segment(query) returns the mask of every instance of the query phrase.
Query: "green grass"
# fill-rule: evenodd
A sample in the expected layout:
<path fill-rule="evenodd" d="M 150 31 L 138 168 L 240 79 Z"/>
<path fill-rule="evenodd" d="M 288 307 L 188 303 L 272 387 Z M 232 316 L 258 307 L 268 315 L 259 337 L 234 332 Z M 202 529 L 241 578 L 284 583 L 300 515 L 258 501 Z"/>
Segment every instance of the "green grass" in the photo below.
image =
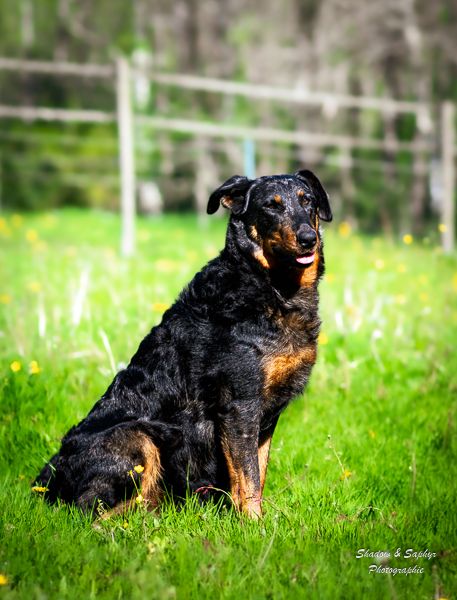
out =
<path fill-rule="evenodd" d="M 0 392 L 2 401 L 0 418 L 1 494 L 0 597 L 9 598 L 364 598 L 450 598 L 457 594 L 456 425 L 457 361 L 457 258 L 443 256 L 437 247 L 414 241 L 411 245 L 355 236 L 331 224 L 326 231 L 327 278 L 321 285 L 323 332 L 318 360 L 308 391 L 285 411 L 274 437 L 266 489 L 265 517 L 261 523 L 249 522 L 226 509 L 213 506 L 199 507 L 191 499 L 180 513 L 168 503 L 159 515 L 138 513 L 112 519 L 97 527 L 82 515 L 65 507 L 49 508 L 28 484 L 47 458 L 58 448 L 60 437 L 86 413 L 110 383 L 114 369 L 127 362 L 144 335 L 195 272 L 223 245 L 225 221 L 214 219 L 204 228 L 191 216 L 140 220 L 138 257 L 129 261 L 118 257 L 119 219 L 113 215 L 68 211 L 61 213 L 6 217 L 0 221 Z M 375 559 L 355 559 L 360 548 L 395 552 L 396 548 L 436 552 L 432 560 L 391 558 L 387 564 L 396 568 L 418 565 L 424 573 L 391 575 L 368 572 Z M 29 374 L 29 362 L 37 361 L 40 373 Z"/>

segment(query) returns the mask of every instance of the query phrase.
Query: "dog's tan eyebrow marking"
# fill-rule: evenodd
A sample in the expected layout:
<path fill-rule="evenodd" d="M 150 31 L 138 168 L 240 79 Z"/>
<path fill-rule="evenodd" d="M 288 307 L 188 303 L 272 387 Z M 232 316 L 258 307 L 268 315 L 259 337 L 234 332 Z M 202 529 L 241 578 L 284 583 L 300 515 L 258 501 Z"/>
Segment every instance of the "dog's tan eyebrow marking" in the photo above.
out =
<path fill-rule="evenodd" d="M 273 199 L 274 199 L 275 202 L 279 204 L 282 204 L 282 197 L 278 194 L 276 194 Z"/>
<path fill-rule="evenodd" d="M 297 196 L 301 198 L 305 195 L 305 194 L 304 190 L 300 190 L 297 192 Z"/>

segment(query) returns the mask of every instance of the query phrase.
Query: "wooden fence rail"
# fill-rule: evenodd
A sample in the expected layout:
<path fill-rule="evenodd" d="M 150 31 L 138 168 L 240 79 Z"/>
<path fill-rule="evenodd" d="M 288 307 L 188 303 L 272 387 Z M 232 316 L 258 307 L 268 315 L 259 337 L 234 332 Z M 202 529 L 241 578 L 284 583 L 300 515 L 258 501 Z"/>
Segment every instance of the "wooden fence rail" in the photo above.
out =
<path fill-rule="evenodd" d="M 279 142 L 305 147 L 337 147 L 346 151 L 359 148 L 393 152 L 406 151 L 421 155 L 436 152 L 436 143 L 427 135 L 434 130 L 440 130 L 440 145 L 438 149 L 442 166 L 441 219 L 443 224 L 442 245 L 446 253 L 454 249 L 454 198 L 456 149 L 455 144 L 455 106 L 449 102 L 442 103 L 439 123 L 433 124 L 433 107 L 427 103 L 404 101 L 387 98 L 364 97 L 308 91 L 294 88 L 289 89 L 180 74 L 163 73 L 132 67 L 126 59 L 120 58 L 113 64 L 81 64 L 66 62 L 35 61 L 0 57 L 0 70 L 29 73 L 106 79 L 112 86 L 116 98 L 117 112 L 61 109 L 49 107 L 0 105 L 0 118 L 12 118 L 27 121 L 39 120 L 61 122 L 118 123 L 118 146 L 121 182 L 121 196 L 122 232 L 121 246 L 123 254 L 131 255 L 134 250 L 135 181 L 133 123 L 158 130 L 186 133 L 200 137 Z M 391 137 L 379 139 L 259 127 L 254 128 L 229 124 L 134 114 L 131 101 L 131 81 L 135 73 L 140 73 L 156 85 L 177 87 L 181 89 L 228 95 L 238 95 L 250 98 L 272 100 L 288 103 L 318 106 L 332 113 L 341 109 L 369 109 L 392 115 L 410 113 L 416 116 L 420 138 L 410 142 L 403 142 Z"/>

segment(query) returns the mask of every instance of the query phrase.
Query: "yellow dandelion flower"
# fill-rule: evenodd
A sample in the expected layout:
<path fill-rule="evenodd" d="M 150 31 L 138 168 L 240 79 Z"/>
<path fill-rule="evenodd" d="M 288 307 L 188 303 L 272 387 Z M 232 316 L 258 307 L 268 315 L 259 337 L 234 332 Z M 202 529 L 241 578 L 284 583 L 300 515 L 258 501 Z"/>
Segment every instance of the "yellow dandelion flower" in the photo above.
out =
<path fill-rule="evenodd" d="M 8 584 L 9 582 L 8 578 L 5 574 L 1 573 L 0 574 L 0 586 L 3 586 Z"/>
<path fill-rule="evenodd" d="M 133 477 L 133 470 L 129 470 L 128 473 L 129 476 L 132 477 Z"/>
<path fill-rule="evenodd" d="M 5 293 L 6 294 L 0 294 L 0 303 L 5 305 L 11 303 L 12 298 L 11 297 L 10 295 Z"/>
<path fill-rule="evenodd" d="M 152 310 L 155 312 L 157 312 L 161 313 L 168 309 L 170 305 L 166 303 L 160 302 L 156 302 L 151 305 Z"/>
<path fill-rule="evenodd" d="M 33 243 L 37 241 L 39 236 L 38 235 L 37 231 L 33 229 L 28 229 L 25 235 L 26 239 L 29 243 Z"/>
<path fill-rule="evenodd" d="M 385 263 L 383 259 L 378 258 L 378 259 L 375 260 L 374 265 L 377 270 L 381 270 L 384 269 L 385 265 Z"/>
<path fill-rule="evenodd" d="M 23 218 L 21 215 L 17 214 L 13 214 L 11 218 L 11 222 L 13 226 L 17 228 L 21 226 L 23 222 Z"/>
<path fill-rule="evenodd" d="M 413 242 L 413 236 L 410 234 L 405 234 L 402 239 L 403 239 L 403 243 L 407 245 L 411 245 Z"/>
<path fill-rule="evenodd" d="M 319 345 L 324 345 L 328 344 L 329 340 L 329 338 L 327 334 L 323 332 L 321 332 L 318 337 L 318 341 Z"/>
<path fill-rule="evenodd" d="M 41 283 L 40 283 L 36 281 L 33 281 L 28 283 L 27 287 L 31 292 L 36 293 L 40 292 L 42 288 Z"/>
<path fill-rule="evenodd" d="M 123 526 L 124 529 L 127 529 L 129 525 L 128 521 L 124 521 Z"/>
<path fill-rule="evenodd" d="M 439 225 L 438 223 L 438 231 L 441 233 L 445 233 L 447 231 L 447 227 L 444 223 L 440 223 Z"/>
<path fill-rule="evenodd" d="M 142 473 L 144 471 L 144 467 L 141 465 L 137 465 L 134 467 L 134 471 L 137 473 Z"/>
<path fill-rule="evenodd" d="M 33 360 L 29 363 L 29 373 L 33 375 L 38 374 L 41 372 L 41 368 L 39 366 L 37 361 Z"/>
<path fill-rule="evenodd" d="M 405 273 L 407 270 L 407 268 L 405 264 L 401 263 L 397 265 L 397 272 L 400 273 Z"/>
<path fill-rule="evenodd" d="M 395 296 L 395 302 L 400 305 L 402 305 L 406 304 L 406 296 L 402 294 L 398 294 L 400 295 Z"/>
<path fill-rule="evenodd" d="M 44 493 L 48 491 L 48 488 L 43 486 L 34 486 L 30 489 L 32 489 L 32 491 L 39 493 Z"/>
<path fill-rule="evenodd" d="M 419 295 L 420 300 L 425 303 L 426 302 L 429 300 L 429 295 L 427 293 L 423 292 L 422 291 Z"/>
<path fill-rule="evenodd" d="M 421 285 L 427 285 L 429 282 L 429 278 L 425 275 L 423 274 L 419 276 L 418 280 Z"/>
<path fill-rule="evenodd" d="M 16 373 L 20 371 L 22 367 L 20 361 L 16 360 L 10 364 L 10 368 L 13 373 Z"/>
<path fill-rule="evenodd" d="M 340 477 L 341 480 L 344 480 L 352 476 L 352 472 L 350 470 L 346 469 L 344 469 L 344 470 Z"/>
<path fill-rule="evenodd" d="M 138 504 L 142 504 L 144 501 L 144 499 L 142 495 L 140 494 L 138 494 L 135 500 L 136 503 Z"/>
<path fill-rule="evenodd" d="M 350 237 L 352 230 L 351 226 L 348 222 L 344 221 L 339 224 L 338 229 L 339 235 L 344 238 Z"/>

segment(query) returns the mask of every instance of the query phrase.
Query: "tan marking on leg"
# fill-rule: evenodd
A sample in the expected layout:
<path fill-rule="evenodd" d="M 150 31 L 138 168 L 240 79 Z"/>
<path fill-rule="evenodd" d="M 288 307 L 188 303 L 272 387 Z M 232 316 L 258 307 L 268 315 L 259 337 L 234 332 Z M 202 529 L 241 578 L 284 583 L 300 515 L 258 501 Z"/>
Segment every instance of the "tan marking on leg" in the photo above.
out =
<path fill-rule="evenodd" d="M 263 496 L 263 492 L 265 484 L 268 463 L 272 437 L 272 435 L 264 440 L 258 449 L 258 454 L 260 477 L 260 483 L 261 493 Z"/>
<path fill-rule="evenodd" d="M 261 501 L 261 492 L 251 479 L 245 477 L 241 471 L 240 496 L 242 512 L 255 519 L 262 516 Z"/>
<path fill-rule="evenodd" d="M 99 516 L 100 519 L 105 520 L 110 518 L 115 515 L 124 514 L 130 510 L 138 507 L 142 505 L 149 510 L 156 509 L 163 495 L 160 484 L 161 472 L 160 454 L 157 447 L 146 434 L 136 431 L 131 431 L 125 432 L 125 430 L 120 429 L 113 434 L 111 442 L 116 451 L 125 453 L 129 456 L 133 456 L 138 454 L 142 454 L 142 465 L 144 469 L 141 473 L 138 488 L 138 492 L 135 490 L 131 498 L 116 505 Z M 139 503 L 137 500 L 140 493 L 144 501 Z M 132 472 L 135 465 L 132 463 Z"/>
<path fill-rule="evenodd" d="M 262 516 L 261 505 L 261 493 L 253 481 L 247 477 L 241 468 L 235 465 L 229 447 L 228 440 L 224 437 L 222 439 L 222 450 L 227 463 L 230 483 L 230 491 L 233 502 L 237 510 L 242 512 L 252 518 L 258 518 Z"/>
<path fill-rule="evenodd" d="M 240 507 L 240 491 L 239 474 L 235 468 L 231 455 L 229 450 L 228 443 L 225 437 L 222 437 L 222 449 L 224 456 L 226 460 L 228 470 L 230 487 L 230 493 L 232 497 L 232 500 L 236 508 L 239 509 Z"/>
<path fill-rule="evenodd" d="M 144 470 L 141 475 L 141 493 L 147 505 L 147 509 L 154 509 L 158 504 L 162 495 L 162 491 L 160 486 L 161 470 L 160 454 L 156 445 L 143 433 L 139 434 L 141 448 L 144 458 Z"/>

